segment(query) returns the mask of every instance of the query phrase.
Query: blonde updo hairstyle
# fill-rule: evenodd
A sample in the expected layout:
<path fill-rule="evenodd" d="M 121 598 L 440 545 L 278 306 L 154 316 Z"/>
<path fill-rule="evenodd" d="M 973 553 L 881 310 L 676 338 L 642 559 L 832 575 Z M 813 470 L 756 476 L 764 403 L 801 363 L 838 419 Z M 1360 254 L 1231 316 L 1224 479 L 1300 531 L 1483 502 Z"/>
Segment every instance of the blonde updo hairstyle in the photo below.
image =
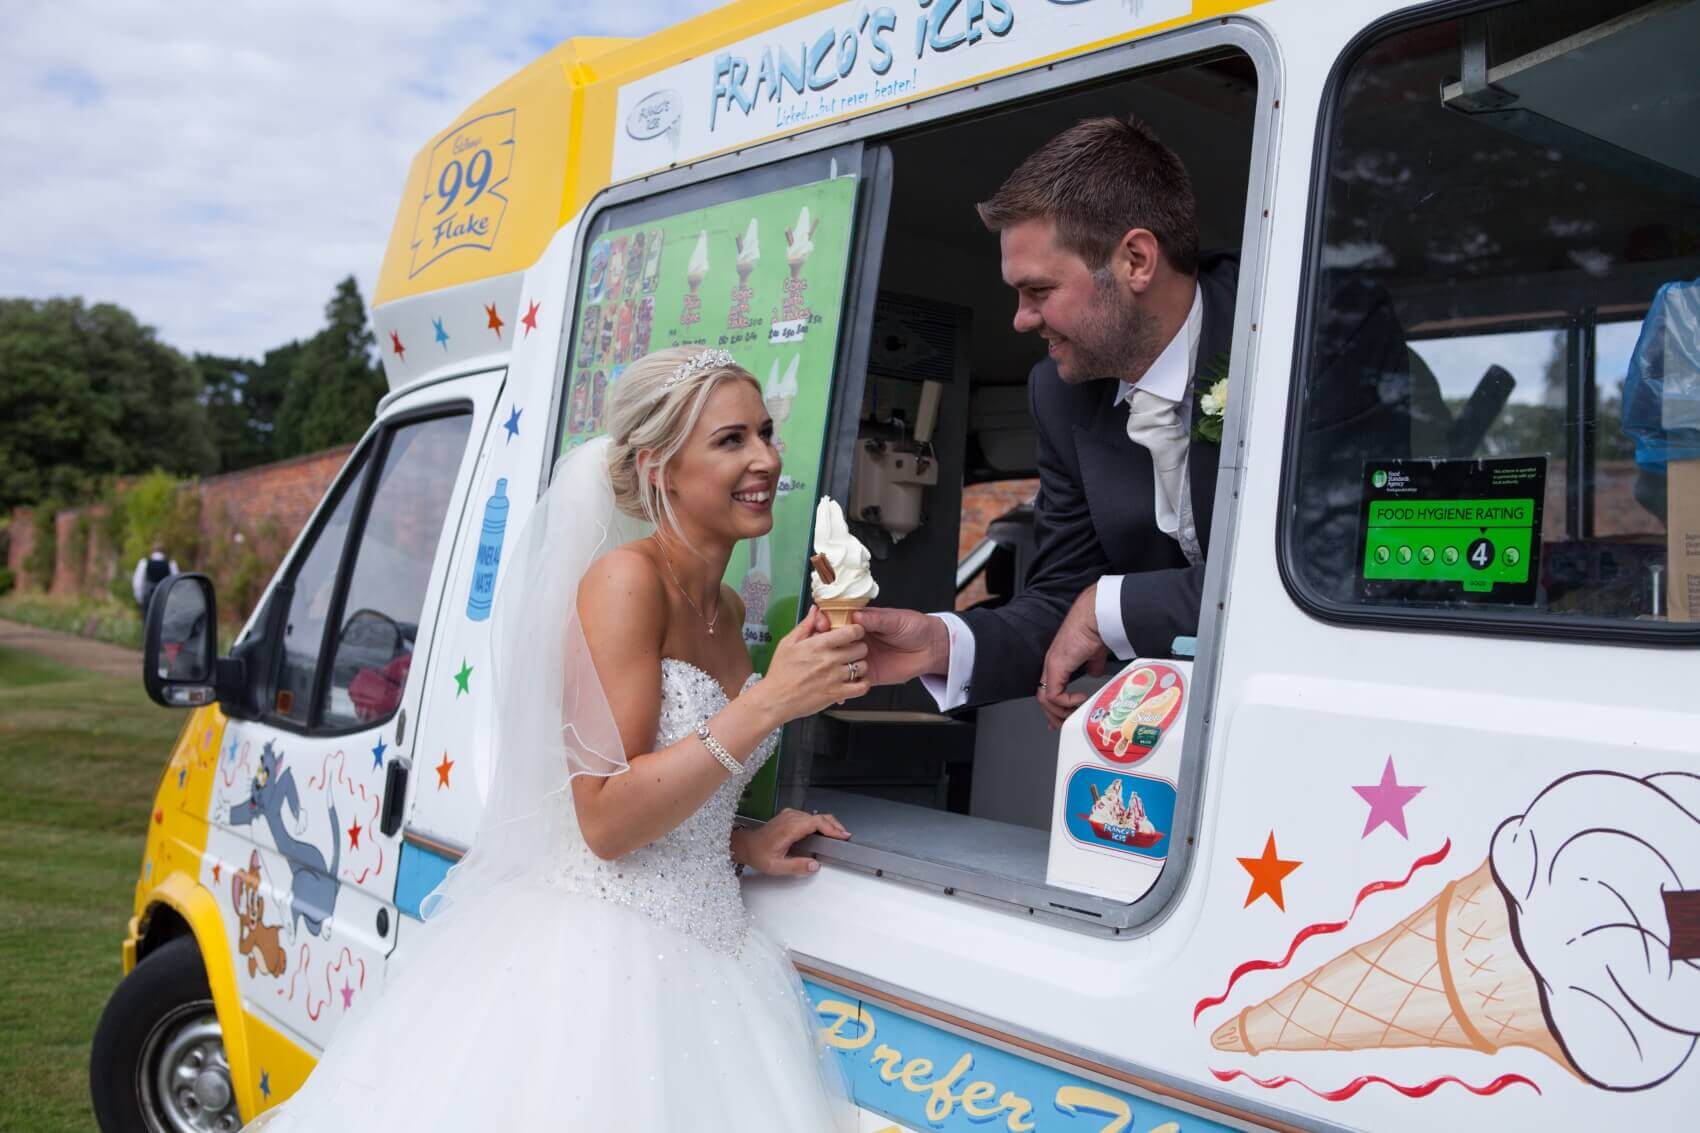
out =
<path fill-rule="evenodd" d="M 712 392 L 725 381 L 747 381 L 761 394 L 760 382 L 750 372 L 735 363 L 694 369 L 683 379 L 668 385 L 680 368 L 705 350 L 701 347 L 671 347 L 650 353 L 628 364 L 610 394 L 607 422 L 609 475 L 617 506 L 623 512 L 679 537 L 680 530 L 666 491 L 666 470 L 695 427 Z"/>

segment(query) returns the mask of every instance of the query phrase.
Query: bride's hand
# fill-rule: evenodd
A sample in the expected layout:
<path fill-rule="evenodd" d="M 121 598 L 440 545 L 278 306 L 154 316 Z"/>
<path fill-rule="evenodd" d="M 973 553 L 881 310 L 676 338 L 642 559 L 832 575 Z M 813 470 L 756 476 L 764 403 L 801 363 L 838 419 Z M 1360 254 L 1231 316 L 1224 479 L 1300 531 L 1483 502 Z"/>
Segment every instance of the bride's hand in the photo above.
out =
<path fill-rule="evenodd" d="M 800 840 L 816 833 L 842 840 L 850 838 L 850 833 L 833 815 L 805 812 L 787 807 L 761 827 L 741 830 L 734 835 L 736 856 L 744 864 L 768 875 L 802 875 L 818 871 L 819 863 L 811 857 L 790 857 L 790 849 Z"/>
<path fill-rule="evenodd" d="M 856 624 L 833 630 L 823 612 L 814 609 L 778 644 L 766 677 L 754 688 L 783 722 L 811 715 L 829 706 L 866 694 L 870 687 L 864 629 Z"/>

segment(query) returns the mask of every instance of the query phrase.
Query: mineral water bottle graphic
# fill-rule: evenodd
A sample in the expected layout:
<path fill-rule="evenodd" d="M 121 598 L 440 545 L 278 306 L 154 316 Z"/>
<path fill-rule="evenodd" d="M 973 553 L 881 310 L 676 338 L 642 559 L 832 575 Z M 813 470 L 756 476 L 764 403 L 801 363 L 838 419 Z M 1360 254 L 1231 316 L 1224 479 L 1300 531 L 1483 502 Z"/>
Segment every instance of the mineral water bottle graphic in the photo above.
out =
<path fill-rule="evenodd" d="M 497 480 L 494 494 L 488 499 L 484 512 L 482 531 L 477 550 L 476 564 L 468 599 L 467 616 L 471 621 L 483 621 L 489 619 L 509 508 L 509 501 L 506 495 L 507 479 L 501 478 Z"/>

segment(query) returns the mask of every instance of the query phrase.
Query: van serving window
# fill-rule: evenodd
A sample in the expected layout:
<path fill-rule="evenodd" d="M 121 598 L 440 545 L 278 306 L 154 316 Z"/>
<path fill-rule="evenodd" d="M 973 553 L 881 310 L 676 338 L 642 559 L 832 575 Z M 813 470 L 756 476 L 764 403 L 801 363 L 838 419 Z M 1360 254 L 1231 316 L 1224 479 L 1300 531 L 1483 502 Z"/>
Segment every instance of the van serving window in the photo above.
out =
<path fill-rule="evenodd" d="M 1376 36 L 1338 73 L 1322 158 L 1308 287 L 1308 329 L 1301 335 L 1284 496 L 1282 571 L 1298 600 L 1329 619 L 1672 641 L 1700 637 L 1700 267 L 1700 168 L 1691 141 L 1700 77 L 1676 46 L 1700 37 L 1700 4 L 1521 3 Z"/>
<path fill-rule="evenodd" d="M 1001 605 L 1021 590 L 1033 565 L 1036 438 L 1027 392 L 1028 372 L 1045 357 L 1045 341 L 1014 328 L 1015 296 L 1002 278 L 999 237 L 987 231 L 974 208 L 1046 140 L 1093 116 L 1138 114 L 1187 163 L 1197 199 L 1201 247 L 1208 253 L 1240 250 L 1250 193 L 1259 90 L 1255 63 L 1239 51 L 1220 51 L 1059 91 L 1011 110 L 975 116 L 880 140 L 890 153 L 891 202 L 882 249 L 860 399 L 850 404 L 840 448 L 850 454 L 844 478 L 828 484 L 870 554 L 882 605 L 930 612 Z M 819 838 L 808 848 L 822 858 L 996 902 L 1090 931 L 1125 932 L 1164 899 L 1156 890 L 1137 909 L 1111 887 L 1076 884 L 1059 875 L 1056 846 L 1075 844 L 1057 816 L 1059 741 L 1031 696 L 946 715 L 918 683 L 886 688 L 795 726 L 780 773 L 780 804 L 836 814 L 855 835 L 848 844 Z M 1166 855 L 1188 852 L 1179 834 L 1158 849 L 1142 845 L 1155 877 Z M 1173 831 L 1175 788 L 1165 785 L 1164 833 Z M 1083 691 L 1103 682 L 1083 677 Z"/>

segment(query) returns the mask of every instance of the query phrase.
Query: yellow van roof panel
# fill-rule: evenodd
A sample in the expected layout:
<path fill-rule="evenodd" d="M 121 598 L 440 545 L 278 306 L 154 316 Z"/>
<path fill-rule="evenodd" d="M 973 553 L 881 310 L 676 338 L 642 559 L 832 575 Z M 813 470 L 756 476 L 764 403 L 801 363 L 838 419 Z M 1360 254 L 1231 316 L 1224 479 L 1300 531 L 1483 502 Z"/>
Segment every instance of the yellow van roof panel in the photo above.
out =
<path fill-rule="evenodd" d="M 535 262 L 559 227 L 607 184 L 1096 49 L 1251 8 L 1263 0 L 1145 0 L 1137 23 L 1116 0 L 1055 0 L 1037 7 L 996 0 L 978 6 L 938 4 L 916 9 L 848 0 L 740 0 L 637 40 L 572 38 L 479 99 L 415 155 L 374 295 L 379 304 L 525 269 Z"/>
<path fill-rule="evenodd" d="M 422 147 L 413 160 L 385 254 L 375 294 L 378 304 L 524 269 L 536 261 L 561 223 L 563 194 L 575 173 L 567 163 L 578 118 L 575 91 L 585 83 L 584 64 L 625 41 L 581 38 L 563 42 L 479 99 Z"/>

